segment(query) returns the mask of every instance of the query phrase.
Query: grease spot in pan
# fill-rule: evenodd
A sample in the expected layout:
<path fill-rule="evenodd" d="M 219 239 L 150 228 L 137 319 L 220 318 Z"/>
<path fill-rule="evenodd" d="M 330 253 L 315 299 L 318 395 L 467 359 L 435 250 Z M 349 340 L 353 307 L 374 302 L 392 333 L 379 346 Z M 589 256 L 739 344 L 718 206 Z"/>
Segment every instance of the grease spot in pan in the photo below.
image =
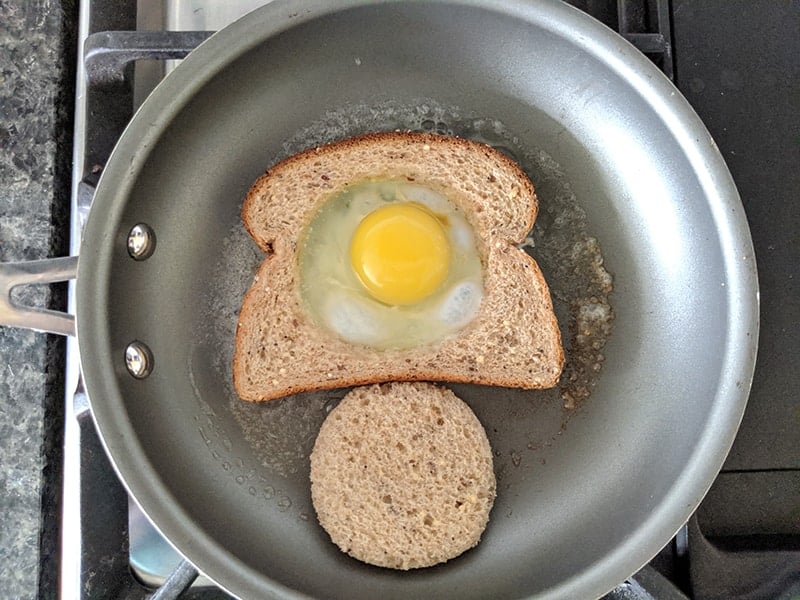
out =
<path fill-rule="evenodd" d="M 488 388 L 455 385 L 450 386 L 473 407 L 489 433 L 492 446 L 502 454 L 495 462 L 498 475 L 504 475 L 508 469 L 543 468 L 547 453 L 556 442 L 574 411 L 588 400 L 603 371 L 603 347 L 612 333 L 614 313 L 609 300 L 614 281 L 605 267 L 601 245 L 591 233 L 586 214 L 570 184 L 569 177 L 544 148 L 525 146 L 499 120 L 473 115 L 425 99 L 410 106 L 389 102 L 375 106 L 350 106 L 328 113 L 284 142 L 275 162 L 309 147 L 365 132 L 385 130 L 425 130 L 475 139 L 494 146 L 518 162 L 533 180 L 541 204 L 535 227 L 521 246 L 536 259 L 548 280 L 568 359 L 559 388 L 542 391 L 507 390 L 499 402 L 493 390 L 491 402 L 483 402 Z M 306 394 L 264 403 L 242 402 L 233 391 L 231 368 L 236 322 L 243 298 L 264 256 L 238 222 L 234 224 L 223 242 L 207 299 L 204 317 L 210 325 L 211 362 L 224 386 L 227 406 L 253 454 L 270 473 L 288 478 L 308 471 L 307 461 L 317 432 L 328 411 L 347 390 Z"/>
<path fill-rule="evenodd" d="M 316 122 L 309 125 L 284 143 L 276 162 L 307 148 L 351 136 L 374 131 L 397 130 L 416 130 L 463 137 L 487 143 L 514 159 L 532 179 L 540 201 L 539 214 L 535 225 L 522 247 L 536 259 L 543 271 L 550 287 L 565 346 L 567 361 L 558 390 L 566 410 L 576 409 L 588 399 L 599 378 L 604 358 L 602 350 L 612 331 L 614 316 L 609 297 L 613 290 L 613 278 L 605 268 L 602 250 L 597 239 L 591 235 L 586 213 L 573 190 L 568 176 L 545 149 L 526 146 L 498 119 L 468 114 L 457 107 L 445 106 L 428 98 L 408 105 L 390 101 L 375 105 L 355 105 L 332 111 Z"/>
<path fill-rule="evenodd" d="M 254 459 L 251 451 L 242 452 L 230 435 L 238 436 L 238 432 L 231 432 L 226 428 L 225 419 L 221 419 L 215 410 L 205 399 L 210 396 L 216 397 L 207 387 L 199 384 L 196 371 L 203 368 L 205 355 L 212 354 L 217 361 L 220 357 L 208 350 L 211 346 L 203 344 L 196 347 L 191 355 L 188 372 L 198 410 L 194 416 L 198 433 L 212 458 L 227 476 L 246 493 L 282 513 L 288 512 L 294 506 L 289 492 L 275 486 L 272 477 L 265 476 L 264 467 L 260 459 Z M 231 395 L 235 395 L 230 385 L 223 385 L 226 393 L 222 409 L 226 410 Z M 219 372 L 219 364 L 215 364 L 214 368 Z M 302 504 L 297 509 L 305 508 Z"/>

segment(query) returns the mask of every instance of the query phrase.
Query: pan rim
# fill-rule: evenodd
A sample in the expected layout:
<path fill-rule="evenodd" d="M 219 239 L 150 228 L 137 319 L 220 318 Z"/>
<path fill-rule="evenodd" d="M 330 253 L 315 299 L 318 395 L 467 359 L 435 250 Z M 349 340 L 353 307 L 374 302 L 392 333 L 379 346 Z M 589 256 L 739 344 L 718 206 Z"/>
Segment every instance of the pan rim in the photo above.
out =
<path fill-rule="evenodd" d="M 117 383 L 119 366 L 111 352 L 105 309 L 111 277 L 111 257 L 119 241 L 117 233 L 133 180 L 145 163 L 149 150 L 186 103 L 221 69 L 265 39 L 303 22 L 366 4 L 359 0 L 290 2 L 275 0 L 212 36 L 198 48 L 146 99 L 118 142 L 97 187 L 97 198 L 104 198 L 90 213 L 81 250 L 77 288 L 77 327 L 81 355 L 93 360 L 81 361 L 93 413 L 103 445 L 123 483 L 167 540 L 217 584 L 244 597 L 270 595 L 295 598 L 306 597 L 253 570 L 204 533 L 183 511 L 151 467 L 130 423 L 126 420 L 123 399 Z M 463 0 L 452 3 L 498 12 L 552 28 L 566 26 L 575 34 L 577 46 L 600 58 L 641 93 L 668 126 L 697 172 L 716 223 L 728 275 L 727 298 L 730 312 L 720 380 L 707 423 L 686 468 L 651 514 L 616 550 L 542 594 L 545 598 L 578 597 L 604 594 L 647 563 L 690 516 L 712 484 L 729 451 L 742 418 L 754 372 L 758 333 L 758 283 L 752 243 L 738 192 L 719 151 L 698 116 L 669 80 L 623 38 L 577 9 L 554 0 L 535 2 Z M 125 467 L 117 457 L 126 456 L 137 468 Z M 388 4 L 399 0 L 378 0 L 373 4 Z"/>

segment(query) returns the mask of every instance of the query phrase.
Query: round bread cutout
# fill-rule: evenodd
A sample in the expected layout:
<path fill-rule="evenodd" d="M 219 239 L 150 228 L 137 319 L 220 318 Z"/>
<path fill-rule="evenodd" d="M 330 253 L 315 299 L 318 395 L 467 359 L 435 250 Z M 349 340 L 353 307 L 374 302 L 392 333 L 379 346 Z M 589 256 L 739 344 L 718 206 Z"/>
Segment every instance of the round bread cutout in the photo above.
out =
<path fill-rule="evenodd" d="M 483 427 L 469 407 L 450 390 L 432 384 L 417 383 L 392 383 L 355 388 L 330 413 L 321 427 L 310 458 L 312 500 L 320 523 L 340 549 L 358 560 L 378 566 L 404 570 L 431 566 L 454 558 L 477 544 L 487 524 L 495 495 L 495 482 L 491 449 Z"/>

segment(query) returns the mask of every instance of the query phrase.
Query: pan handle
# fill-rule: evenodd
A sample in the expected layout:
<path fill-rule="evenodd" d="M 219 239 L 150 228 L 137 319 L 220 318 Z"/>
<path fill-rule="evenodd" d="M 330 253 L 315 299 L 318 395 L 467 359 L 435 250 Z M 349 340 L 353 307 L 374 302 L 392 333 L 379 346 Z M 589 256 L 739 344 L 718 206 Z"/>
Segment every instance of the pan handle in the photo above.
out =
<path fill-rule="evenodd" d="M 76 279 L 77 274 L 78 256 L 72 256 L 22 262 L 0 263 L 0 325 L 26 328 L 38 331 L 70 336 L 76 336 L 75 319 L 74 315 L 57 311 L 21 306 L 14 302 L 11 295 L 12 290 L 19 285 L 46 284 Z"/>

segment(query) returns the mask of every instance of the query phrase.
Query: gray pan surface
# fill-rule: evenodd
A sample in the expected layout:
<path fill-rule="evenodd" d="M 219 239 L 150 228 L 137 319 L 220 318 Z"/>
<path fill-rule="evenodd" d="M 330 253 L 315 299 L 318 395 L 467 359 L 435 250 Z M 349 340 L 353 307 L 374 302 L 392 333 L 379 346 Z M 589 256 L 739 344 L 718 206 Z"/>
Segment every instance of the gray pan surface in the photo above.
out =
<path fill-rule="evenodd" d="M 664 545 L 694 510 L 723 462 L 743 412 L 755 358 L 758 305 L 754 258 L 742 206 L 725 165 L 702 123 L 674 87 L 633 47 L 582 13 L 556 2 L 384 2 L 273 2 L 210 38 L 164 80 L 134 118 L 105 169 L 84 234 L 79 263 L 77 324 L 83 371 L 101 437 L 129 490 L 168 540 L 212 579 L 242 598 L 588 598 L 601 596 L 639 568 Z M 574 411 L 564 411 L 558 392 L 530 392 L 471 386 L 453 386 L 483 421 L 494 450 L 499 495 L 481 544 L 440 567 L 403 573 L 366 566 L 340 553 L 317 524 L 310 501 L 307 458 L 319 425 L 341 392 L 303 395 L 257 406 L 240 402 L 232 391 L 229 366 L 238 304 L 263 256 L 242 231 L 239 214 L 242 197 L 254 179 L 278 159 L 305 146 L 369 130 L 432 125 L 449 130 L 491 138 L 522 158 L 539 191 L 543 222 L 557 223 L 546 209 L 565 193 L 582 208 L 587 234 L 598 241 L 614 286 L 609 298 L 615 317 L 591 396 Z M 126 252 L 127 231 L 140 221 L 151 225 L 157 236 L 156 251 L 147 261 L 133 261 Z M 124 348 L 134 339 L 150 346 L 156 365 L 150 377 L 138 381 L 125 372 Z M 560 310 L 569 353 L 569 294 L 559 294 L 558 268 L 541 260 Z M 492 135 L 478 133 L 489 122 Z"/>

